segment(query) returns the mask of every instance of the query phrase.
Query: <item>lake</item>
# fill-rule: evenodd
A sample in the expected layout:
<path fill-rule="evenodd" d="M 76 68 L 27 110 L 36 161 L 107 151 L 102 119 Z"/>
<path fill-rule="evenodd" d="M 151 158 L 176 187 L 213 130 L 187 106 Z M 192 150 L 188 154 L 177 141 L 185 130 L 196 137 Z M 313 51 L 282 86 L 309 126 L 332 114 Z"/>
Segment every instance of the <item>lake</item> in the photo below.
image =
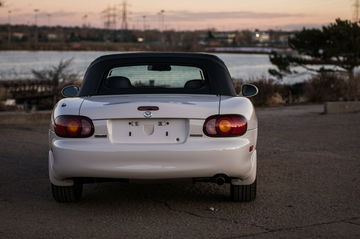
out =
<path fill-rule="evenodd" d="M 46 69 L 57 64 L 62 60 L 73 59 L 71 66 L 71 71 L 78 74 L 82 77 L 90 63 L 96 58 L 102 55 L 111 54 L 116 52 L 100 51 L 0 51 L 0 80 L 17 79 L 32 79 L 31 69 L 39 70 Z M 240 54 L 217 53 L 216 55 L 224 61 L 228 68 L 233 78 L 246 80 L 257 79 L 261 77 L 269 77 L 268 69 L 275 67 L 270 63 L 268 55 Z M 310 75 L 303 75 L 300 77 L 284 78 L 283 83 L 305 81 Z"/>

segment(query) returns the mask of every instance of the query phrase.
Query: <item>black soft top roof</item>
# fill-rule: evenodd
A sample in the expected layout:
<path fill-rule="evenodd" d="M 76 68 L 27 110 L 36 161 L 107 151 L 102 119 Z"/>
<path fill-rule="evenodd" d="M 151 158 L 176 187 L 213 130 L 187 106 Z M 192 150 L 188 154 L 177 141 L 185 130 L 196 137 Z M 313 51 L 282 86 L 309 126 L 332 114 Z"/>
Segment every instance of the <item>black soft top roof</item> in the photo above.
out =
<path fill-rule="evenodd" d="M 101 84 L 101 81 L 106 78 L 106 76 L 110 69 L 121 66 L 130 65 L 150 64 L 155 63 L 161 63 L 198 66 L 205 72 L 210 85 L 210 94 L 236 96 L 231 77 L 223 61 L 216 56 L 208 54 L 196 53 L 164 53 L 149 52 L 145 53 L 129 53 L 115 54 L 102 56 L 93 61 L 88 68 L 85 74 L 83 83 L 80 91 L 79 96 L 86 96 L 99 95 L 98 90 Z"/>

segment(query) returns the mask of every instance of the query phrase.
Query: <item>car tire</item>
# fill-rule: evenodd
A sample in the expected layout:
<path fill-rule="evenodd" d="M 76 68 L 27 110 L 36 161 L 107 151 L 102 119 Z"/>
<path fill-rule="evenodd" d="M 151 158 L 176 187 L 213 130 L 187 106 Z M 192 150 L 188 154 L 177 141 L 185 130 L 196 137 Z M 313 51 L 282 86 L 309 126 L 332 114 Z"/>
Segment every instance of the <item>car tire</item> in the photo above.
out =
<path fill-rule="evenodd" d="M 256 190 L 257 182 L 255 179 L 254 183 L 253 183 L 249 185 L 232 185 L 231 183 L 231 189 L 230 187 L 231 193 L 231 197 L 232 201 L 237 202 L 250 202 L 255 200 L 256 196 Z"/>
<path fill-rule="evenodd" d="M 75 202 L 81 199 L 82 193 L 83 185 L 79 183 L 74 183 L 74 185 L 72 186 L 58 186 L 51 184 L 52 195 L 54 199 L 58 202 L 65 202 L 63 203 L 70 202 Z"/>

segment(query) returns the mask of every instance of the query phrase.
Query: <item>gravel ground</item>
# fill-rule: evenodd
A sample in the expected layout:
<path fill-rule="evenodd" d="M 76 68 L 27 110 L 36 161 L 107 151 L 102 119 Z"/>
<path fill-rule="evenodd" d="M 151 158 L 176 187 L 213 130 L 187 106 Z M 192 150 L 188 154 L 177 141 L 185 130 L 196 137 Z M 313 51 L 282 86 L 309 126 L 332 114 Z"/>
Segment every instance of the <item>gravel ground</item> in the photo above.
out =
<path fill-rule="evenodd" d="M 80 203 L 68 204 L 56 203 L 51 196 L 47 173 L 47 125 L 1 125 L 0 133 L 0 238 L 247 238 L 360 238 L 360 113 L 321 115 L 322 106 L 297 106 L 275 108 L 259 109 L 258 180 L 258 197 L 254 203 L 234 203 L 229 200 L 229 186 L 219 186 L 205 183 L 193 184 L 182 183 L 174 184 L 133 184 L 111 183 L 85 185 L 83 199 Z"/>

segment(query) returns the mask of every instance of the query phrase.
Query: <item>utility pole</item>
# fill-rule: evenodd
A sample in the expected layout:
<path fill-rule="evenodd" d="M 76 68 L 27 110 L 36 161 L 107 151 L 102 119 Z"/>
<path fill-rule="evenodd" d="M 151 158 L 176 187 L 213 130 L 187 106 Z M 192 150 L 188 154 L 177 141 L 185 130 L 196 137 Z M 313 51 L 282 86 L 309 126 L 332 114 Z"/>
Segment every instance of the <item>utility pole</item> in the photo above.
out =
<path fill-rule="evenodd" d="M 83 25 L 82 23 L 83 28 L 86 28 L 88 25 L 87 21 L 88 17 L 88 15 L 86 14 L 82 16 Z"/>
<path fill-rule="evenodd" d="M 354 22 L 359 22 L 359 16 L 360 6 L 360 2 L 359 0 L 355 0 L 354 5 L 353 3 L 354 9 L 354 14 L 353 19 L 354 17 Z"/>
<path fill-rule="evenodd" d="M 164 31 L 165 23 L 165 10 L 161 10 L 158 14 L 160 18 L 160 31 Z"/>
<path fill-rule="evenodd" d="M 12 11 L 10 10 L 8 10 L 8 44 L 12 43 L 11 42 L 11 33 L 12 35 L 11 30 L 11 15 Z"/>
<path fill-rule="evenodd" d="M 145 33 L 146 29 L 146 16 L 144 16 L 146 15 L 142 16 L 143 20 L 143 30 Z"/>
<path fill-rule="evenodd" d="M 123 30 L 127 30 L 128 28 L 128 19 L 127 21 L 128 13 L 128 5 L 126 1 L 123 1 L 122 6 L 122 15 L 121 13 L 122 17 L 121 28 Z"/>
<path fill-rule="evenodd" d="M 48 26 L 51 26 L 51 19 L 52 15 L 48 13 L 47 15 L 46 13 L 48 20 Z"/>
<path fill-rule="evenodd" d="M 38 15 L 39 9 L 34 9 L 34 18 L 35 30 L 35 34 L 34 38 L 36 39 L 34 39 L 35 45 L 38 41 L 38 30 L 37 26 L 38 20 Z"/>
<path fill-rule="evenodd" d="M 118 12 L 116 6 L 115 6 L 111 8 L 111 16 L 110 14 L 112 29 L 114 29 L 114 31 L 117 27 L 117 22 Z"/>
<path fill-rule="evenodd" d="M 12 10 L 8 10 L 8 24 L 11 25 L 11 18 Z"/>
<path fill-rule="evenodd" d="M 38 19 L 38 15 L 39 9 L 34 9 L 34 25 L 37 26 Z"/>

